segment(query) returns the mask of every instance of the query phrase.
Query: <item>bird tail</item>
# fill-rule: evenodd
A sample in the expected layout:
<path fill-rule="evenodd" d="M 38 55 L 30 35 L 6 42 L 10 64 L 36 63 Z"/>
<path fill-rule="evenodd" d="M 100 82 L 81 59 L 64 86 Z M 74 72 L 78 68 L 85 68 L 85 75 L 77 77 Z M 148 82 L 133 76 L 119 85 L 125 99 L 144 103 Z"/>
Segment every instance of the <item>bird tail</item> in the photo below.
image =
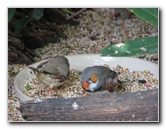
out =
<path fill-rule="evenodd" d="M 33 67 L 29 67 L 35 74 L 39 72 L 39 70 Z"/>

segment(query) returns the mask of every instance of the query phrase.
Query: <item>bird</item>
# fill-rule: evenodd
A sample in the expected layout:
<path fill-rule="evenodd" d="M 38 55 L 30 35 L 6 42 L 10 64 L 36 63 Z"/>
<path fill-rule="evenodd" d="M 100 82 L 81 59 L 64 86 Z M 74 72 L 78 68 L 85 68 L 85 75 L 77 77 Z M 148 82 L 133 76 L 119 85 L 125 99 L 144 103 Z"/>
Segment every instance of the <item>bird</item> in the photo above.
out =
<path fill-rule="evenodd" d="M 70 65 L 68 59 L 66 57 L 58 55 L 55 56 L 49 59 L 48 60 L 41 63 L 35 68 L 33 67 L 29 67 L 34 73 L 38 79 L 39 81 L 48 86 L 49 86 L 49 92 L 50 96 L 54 96 L 53 95 L 52 91 L 55 86 L 56 88 L 62 85 L 68 78 L 70 70 Z"/>
<path fill-rule="evenodd" d="M 102 90 L 109 90 L 107 91 L 111 92 L 115 91 L 119 84 L 120 85 L 121 85 L 121 81 L 118 78 L 118 72 L 111 70 L 107 67 L 103 66 L 91 66 L 86 68 L 82 71 L 81 82 L 82 87 L 85 91 L 94 92 Z"/>

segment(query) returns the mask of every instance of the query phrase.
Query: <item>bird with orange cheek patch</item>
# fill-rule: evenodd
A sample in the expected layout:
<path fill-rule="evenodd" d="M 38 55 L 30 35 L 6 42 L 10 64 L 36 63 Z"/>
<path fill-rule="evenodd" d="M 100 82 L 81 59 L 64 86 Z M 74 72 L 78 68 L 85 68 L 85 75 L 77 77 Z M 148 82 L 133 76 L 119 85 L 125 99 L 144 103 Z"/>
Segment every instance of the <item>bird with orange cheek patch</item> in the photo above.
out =
<path fill-rule="evenodd" d="M 83 70 L 81 79 L 82 87 L 84 90 L 88 91 L 93 92 L 101 90 L 108 90 L 109 92 L 113 92 L 121 83 L 118 79 L 118 73 L 109 69 L 109 68 L 102 66 L 95 66 L 91 67 L 88 67 Z"/>

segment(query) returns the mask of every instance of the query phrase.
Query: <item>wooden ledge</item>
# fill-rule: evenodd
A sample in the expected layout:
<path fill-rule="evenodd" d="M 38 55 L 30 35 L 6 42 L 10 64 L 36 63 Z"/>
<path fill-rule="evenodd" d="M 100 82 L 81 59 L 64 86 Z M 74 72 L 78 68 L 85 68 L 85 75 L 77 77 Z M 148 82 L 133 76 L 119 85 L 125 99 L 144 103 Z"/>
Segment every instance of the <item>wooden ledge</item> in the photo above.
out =
<path fill-rule="evenodd" d="M 157 122 L 159 121 L 158 100 L 158 89 L 154 90 L 150 90 L 138 92 L 130 93 L 131 92 L 123 93 L 110 93 L 106 91 L 98 92 L 94 93 L 89 96 L 82 97 L 78 98 L 67 98 L 69 99 L 61 98 L 52 98 L 46 99 L 42 101 L 36 102 L 34 100 L 28 101 L 21 103 L 20 109 L 22 113 L 24 119 L 28 121 L 75 121 L 79 122 L 84 121 L 135 121 L 146 121 Z"/>

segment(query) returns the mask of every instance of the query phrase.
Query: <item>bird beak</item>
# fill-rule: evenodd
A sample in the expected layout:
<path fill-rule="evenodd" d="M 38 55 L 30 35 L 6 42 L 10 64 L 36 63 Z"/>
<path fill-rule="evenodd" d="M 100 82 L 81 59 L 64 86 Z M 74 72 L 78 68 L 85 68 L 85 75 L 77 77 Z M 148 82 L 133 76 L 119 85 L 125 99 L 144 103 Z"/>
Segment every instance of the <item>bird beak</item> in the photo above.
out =
<path fill-rule="evenodd" d="M 84 83 L 83 81 L 83 87 L 87 90 L 89 86 L 89 83 L 85 81 Z"/>

